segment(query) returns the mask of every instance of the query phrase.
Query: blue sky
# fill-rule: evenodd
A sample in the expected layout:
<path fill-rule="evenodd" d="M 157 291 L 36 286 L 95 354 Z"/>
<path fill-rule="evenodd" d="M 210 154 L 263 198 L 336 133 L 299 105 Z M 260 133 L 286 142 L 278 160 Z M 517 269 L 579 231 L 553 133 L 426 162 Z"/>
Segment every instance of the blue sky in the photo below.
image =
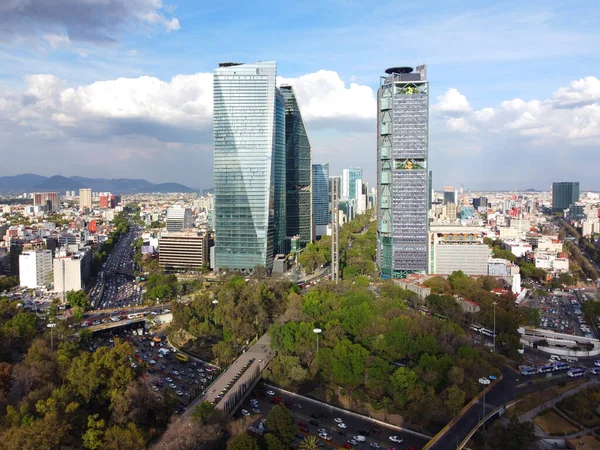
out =
<path fill-rule="evenodd" d="M 373 99 L 381 75 L 388 66 L 427 63 L 431 92 L 430 166 L 434 172 L 434 187 L 462 183 L 474 189 L 547 188 L 553 179 L 581 180 L 583 189 L 599 189 L 600 106 L 599 5 L 592 1 L 568 2 L 546 1 L 494 1 L 373 2 L 346 0 L 287 2 L 215 2 L 140 0 L 91 0 L 84 5 L 76 0 L 56 0 L 53 8 L 38 7 L 44 0 L 12 0 L 0 8 L 0 137 L 0 154 L 8 155 L 16 149 L 30 152 L 34 157 L 4 165 L 1 175 L 26 172 L 111 177 L 145 177 L 156 182 L 177 181 L 194 186 L 212 186 L 210 74 L 219 61 L 277 60 L 279 75 L 298 85 L 303 97 L 299 97 L 313 147 L 314 162 L 331 162 L 332 172 L 340 173 L 343 166 L 362 165 L 368 182 L 375 182 L 375 121 Z M 585 168 L 573 161 L 586 161 Z"/>

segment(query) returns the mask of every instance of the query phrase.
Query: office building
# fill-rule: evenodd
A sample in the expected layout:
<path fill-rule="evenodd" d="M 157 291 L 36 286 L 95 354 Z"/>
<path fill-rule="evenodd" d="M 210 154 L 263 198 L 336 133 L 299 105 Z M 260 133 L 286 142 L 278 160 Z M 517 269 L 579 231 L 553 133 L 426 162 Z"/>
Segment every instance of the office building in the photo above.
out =
<path fill-rule="evenodd" d="M 356 184 L 357 180 L 362 180 L 363 176 L 362 168 L 354 167 L 355 168 L 343 169 L 342 173 L 341 200 L 355 200 L 360 194 L 360 192 L 357 193 L 356 188 Z"/>
<path fill-rule="evenodd" d="M 587 216 L 585 212 L 585 206 L 581 204 L 571 204 L 568 208 L 568 214 L 567 216 L 570 221 L 581 221 L 586 220 Z"/>
<path fill-rule="evenodd" d="M 378 199 L 377 218 L 378 241 L 377 246 L 377 263 L 383 277 L 402 278 L 411 273 L 423 273 L 427 271 L 428 263 L 428 173 L 427 167 L 428 153 L 428 136 L 429 96 L 425 65 L 423 65 L 417 67 L 415 72 L 410 67 L 399 67 L 386 70 L 386 76 L 381 77 L 378 91 L 377 156 L 377 195 Z"/>
<path fill-rule="evenodd" d="M 91 188 L 83 188 L 79 190 L 79 194 L 80 210 L 89 209 L 93 208 L 92 207 L 92 192 Z"/>
<path fill-rule="evenodd" d="M 175 232 L 161 235 L 158 243 L 159 251 L 159 263 L 162 269 L 167 271 L 176 270 L 198 270 L 206 263 L 208 263 L 208 234 L 202 231 L 187 231 L 183 232 Z"/>
<path fill-rule="evenodd" d="M 280 90 L 285 102 L 285 134 L 286 156 L 286 232 L 288 239 L 298 235 L 300 248 L 313 241 L 312 230 L 311 159 L 311 147 L 292 86 L 282 85 Z"/>
<path fill-rule="evenodd" d="M 60 208 L 60 197 L 58 192 L 45 192 L 41 193 L 33 193 L 34 206 L 39 206 L 43 207 L 47 211 L 57 212 Z"/>
<path fill-rule="evenodd" d="M 442 275 L 450 275 L 452 272 L 460 270 L 470 276 L 480 276 L 488 274 L 488 263 L 490 251 L 488 245 L 483 243 L 483 238 L 479 230 L 464 230 L 468 227 L 456 227 L 436 227 L 432 228 L 430 239 L 430 265 L 429 272 L 433 274 Z"/>
<path fill-rule="evenodd" d="M 188 208 L 174 207 L 167 210 L 166 224 L 166 228 L 168 232 L 178 232 L 189 228 L 193 225 L 192 216 L 192 211 Z"/>
<path fill-rule="evenodd" d="M 566 209 L 568 209 L 571 204 L 578 202 L 580 193 L 579 188 L 579 182 L 554 182 L 552 186 L 552 212 L 561 212 Z"/>
<path fill-rule="evenodd" d="M 19 272 L 20 286 L 32 289 L 43 287 L 47 287 L 51 282 L 51 275 L 53 268 L 53 259 L 51 250 L 34 250 L 32 251 L 25 251 L 19 255 Z"/>
<path fill-rule="evenodd" d="M 327 226 L 330 222 L 329 205 L 329 163 L 323 164 L 312 164 L 312 194 L 313 212 L 315 228 L 315 233 L 316 237 L 327 235 Z"/>
<path fill-rule="evenodd" d="M 430 170 L 428 174 L 428 182 L 429 186 L 428 193 L 428 210 L 430 210 L 431 209 L 434 196 L 433 185 L 432 175 L 432 171 Z"/>
<path fill-rule="evenodd" d="M 446 204 L 451 203 L 458 204 L 457 193 L 452 186 L 447 186 L 444 188 L 444 192 L 443 203 Z"/>
<path fill-rule="evenodd" d="M 260 62 L 252 64 L 222 63 L 214 72 L 214 128 L 215 228 L 215 255 L 214 268 L 219 269 L 237 269 L 250 272 L 257 264 L 272 269 L 274 253 L 282 253 L 285 249 L 286 226 L 285 145 L 285 101 L 276 86 L 276 62 Z"/>
<path fill-rule="evenodd" d="M 485 197 L 480 197 L 478 198 L 474 198 L 473 197 L 472 202 L 474 209 L 479 210 L 486 210 L 488 206 L 488 199 Z"/>
<path fill-rule="evenodd" d="M 66 292 L 73 291 L 84 290 L 86 281 L 89 277 L 93 257 L 91 248 L 87 247 L 70 254 L 63 250 L 58 252 L 53 261 L 54 291 L 60 294 L 63 302 L 66 302 Z"/>

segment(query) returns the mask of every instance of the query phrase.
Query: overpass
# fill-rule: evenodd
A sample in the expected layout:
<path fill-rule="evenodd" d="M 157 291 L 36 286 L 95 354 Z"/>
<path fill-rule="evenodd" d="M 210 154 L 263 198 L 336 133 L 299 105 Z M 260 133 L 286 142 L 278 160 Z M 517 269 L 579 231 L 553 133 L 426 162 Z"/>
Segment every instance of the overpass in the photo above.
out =
<path fill-rule="evenodd" d="M 146 321 L 144 317 L 135 319 L 127 320 L 123 320 L 116 322 L 105 323 L 97 325 L 94 325 L 87 327 L 81 329 L 88 329 L 93 332 L 97 332 L 104 331 L 137 324 L 144 326 Z"/>

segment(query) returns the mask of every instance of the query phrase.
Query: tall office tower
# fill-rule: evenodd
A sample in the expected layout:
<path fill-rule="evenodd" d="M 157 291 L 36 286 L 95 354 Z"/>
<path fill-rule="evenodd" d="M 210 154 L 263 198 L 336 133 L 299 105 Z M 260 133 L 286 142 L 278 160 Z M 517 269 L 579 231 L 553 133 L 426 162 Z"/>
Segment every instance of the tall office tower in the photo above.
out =
<path fill-rule="evenodd" d="M 60 207 L 59 201 L 60 197 L 58 192 L 45 192 L 41 193 L 34 193 L 33 196 L 34 202 L 34 206 L 41 206 L 48 207 L 48 211 L 56 212 L 59 211 Z"/>
<path fill-rule="evenodd" d="M 292 86 L 282 85 L 280 89 L 285 101 L 285 132 L 286 154 L 286 223 L 287 229 L 286 233 L 289 238 L 299 235 L 299 246 L 303 247 L 313 240 L 312 230 L 311 161 L 311 147 Z"/>
<path fill-rule="evenodd" d="M 214 72 L 214 128 L 215 236 L 215 269 L 237 269 L 250 272 L 257 264 L 272 269 L 274 252 L 279 253 L 285 250 L 286 219 L 285 194 L 285 101 L 276 86 L 276 62 L 259 62 L 254 64 L 222 63 Z"/>
<path fill-rule="evenodd" d="M 339 220 L 339 205 L 341 186 L 340 187 L 341 181 L 339 177 L 330 177 L 330 190 L 331 212 L 331 231 L 332 229 L 331 237 L 331 280 L 335 282 L 339 282 L 339 231 L 340 227 Z"/>
<path fill-rule="evenodd" d="M 385 277 L 401 278 L 410 273 L 422 273 L 427 271 L 428 249 L 428 174 L 427 170 L 428 150 L 428 125 L 429 103 L 428 82 L 426 78 L 426 66 L 417 66 L 415 73 L 410 67 L 399 67 L 386 70 L 387 75 L 381 77 L 378 92 L 378 126 L 377 171 L 378 193 L 377 228 L 378 233 L 377 260 L 381 275 Z"/>
<path fill-rule="evenodd" d="M 187 208 L 177 207 L 167 209 L 166 226 L 168 232 L 179 232 L 188 228 L 192 227 L 193 223 L 192 217 L 192 213 L 191 209 Z"/>
<path fill-rule="evenodd" d="M 429 186 L 428 193 L 428 210 L 431 209 L 434 196 L 433 186 L 432 173 L 431 169 L 428 173 L 428 182 Z"/>
<path fill-rule="evenodd" d="M 579 182 L 554 182 L 552 186 L 552 212 L 561 212 L 566 209 L 568 209 L 570 205 L 579 201 Z"/>
<path fill-rule="evenodd" d="M 323 164 L 312 164 L 312 204 L 315 227 L 315 232 L 316 236 L 323 236 L 327 234 L 327 226 L 330 222 L 329 207 L 329 163 Z"/>
<path fill-rule="evenodd" d="M 444 187 L 444 191 L 443 204 L 445 204 L 452 203 L 457 204 L 457 195 L 456 190 L 454 190 L 453 186 L 446 186 Z"/>
<path fill-rule="evenodd" d="M 362 180 L 363 176 L 362 168 L 355 167 L 347 169 L 343 169 L 341 184 L 341 200 L 355 199 L 357 198 L 356 185 L 356 180 Z"/>
<path fill-rule="evenodd" d="M 91 188 L 83 188 L 79 190 L 79 194 L 80 208 L 82 210 L 87 208 L 90 209 L 92 208 L 92 192 Z"/>

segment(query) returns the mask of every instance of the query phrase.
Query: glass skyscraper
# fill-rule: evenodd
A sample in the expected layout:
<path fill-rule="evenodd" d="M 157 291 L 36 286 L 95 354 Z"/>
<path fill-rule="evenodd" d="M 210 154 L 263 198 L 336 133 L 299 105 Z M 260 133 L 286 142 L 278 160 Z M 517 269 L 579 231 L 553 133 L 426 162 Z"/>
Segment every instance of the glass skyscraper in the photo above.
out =
<path fill-rule="evenodd" d="M 554 182 L 552 186 L 552 212 L 562 212 L 563 210 L 568 209 L 570 205 L 579 201 L 580 192 L 579 191 L 579 182 Z"/>
<path fill-rule="evenodd" d="M 252 64 L 222 63 L 214 72 L 214 160 L 215 194 L 215 269 L 227 268 L 248 271 L 259 265 L 272 268 L 274 253 L 284 251 L 286 226 L 285 208 L 285 101 L 276 86 L 276 62 L 260 62 Z"/>
<path fill-rule="evenodd" d="M 343 200 L 355 200 L 362 194 L 356 192 L 356 180 L 362 180 L 363 176 L 362 168 L 354 167 L 355 168 L 343 169 L 342 178 L 342 191 L 341 196 Z"/>
<path fill-rule="evenodd" d="M 302 248 L 313 240 L 312 231 L 311 167 L 311 147 L 292 86 L 282 85 L 280 90 L 285 100 L 285 125 L 286 159 L 286 206 L 287 236 L 291 238 L 299 235 L 299 243 Z"/>
<path fill-rule="evenodd" d="M 377 182 L 378 196 L 377 219 L 377 263 L 383 277 L 403 278 L 410 273 L 425 273 L 428 265 L 428 135 L 429 94 L 425 65 L 416 67 L 416 71 L 409 67 L 399 67 L 386 70 L 387 75 L 381 77 L 378 92 L 378 115 Z"/>
<path fill-rule="evenodd" d="M 326 234 L 327 230 L 327 226 L 330 222 L 329 203 L 329 164 L 312 164 L 312 200 L 314 220 L 317 236 Z"/>

